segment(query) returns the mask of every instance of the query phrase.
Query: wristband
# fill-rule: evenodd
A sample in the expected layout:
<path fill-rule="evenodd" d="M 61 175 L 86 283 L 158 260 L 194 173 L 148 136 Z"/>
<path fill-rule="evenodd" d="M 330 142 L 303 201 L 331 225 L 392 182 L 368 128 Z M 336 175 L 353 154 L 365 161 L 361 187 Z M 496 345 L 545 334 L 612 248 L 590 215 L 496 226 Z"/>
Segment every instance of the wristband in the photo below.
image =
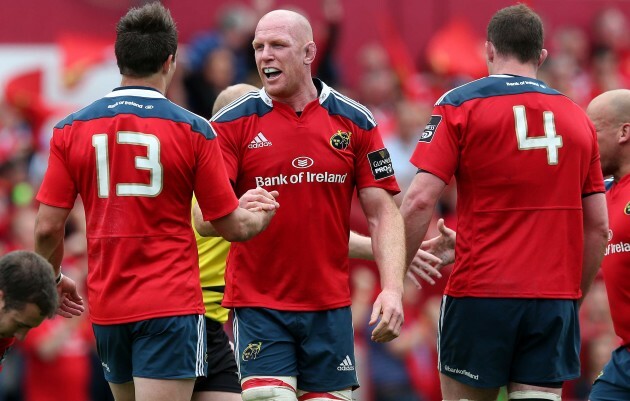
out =
<path fill-rule="evenodd" d="M 59 275 L 55 278 L 55 281 L 56 285 L 59 285 L 61 282 L 64 276 L 63 275 L 60 269 Z"/>

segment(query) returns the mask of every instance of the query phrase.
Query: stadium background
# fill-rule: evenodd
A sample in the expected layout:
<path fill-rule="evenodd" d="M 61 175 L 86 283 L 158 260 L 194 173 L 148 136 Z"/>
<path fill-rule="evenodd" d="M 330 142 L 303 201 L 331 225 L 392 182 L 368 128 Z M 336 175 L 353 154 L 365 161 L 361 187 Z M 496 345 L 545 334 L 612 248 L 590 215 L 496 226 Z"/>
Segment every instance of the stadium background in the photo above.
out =
<path fill-rule="evenodd" d="M 174 101 L 205 116 L 218 91 L 235 81 L 246 80 L 258 85 L 250 51 L 251 35 L 258 15 L 271 8 L 295 7 L 307 14 L 313 25 L 319 52 L 316 75 L 369 107 L 377 118 L 403 189 L 415 174 L 408 160 L 418 135 L 428 118 L 433 103 L 444 91 L 484 75 L 483 44 L 487 21 L 497 9 L 515 3 L 497 0 L 308 0 L 282 1 L 173 0 L 162 2 L 171 9 L 180 31 L 179 72 L 167 95 Z M 141 0 L 30 0 L 3 4 L 0 16 L 0 253 L 33 247 L 33 227 L 36 205 L 33 198 L 45 169 L 50 126 L 68 113 L 105 94 L 120 82 L 113 54 L 114 26 L 129 6 L 142 4 Z M 539 77 L 583 106 L 602 91 L 630 86 L 630 0 L 531 0 L 526 2 L 542 16 L 546 26 L 545 46 L 551 53 Z M 370 343 L 365 325 L 378 282 L 373 264 L 353 261 L 352 281 L 358 364 L 362 385 L 356 399 L 374 401 L 440 401 L 435 359 L 435 325 L 444 278 L 434 286 L 425 285 L 419 293 L 410 285 L 405 295 L 406 321 L 402 337 L 388 345 Z M 11 354 L 0 377 L 0 401 L 109 400 L 94 352 L 90 329 L 85 319 L 53 319 L 30 333 L 26 341 Z M 605 290 L 599 278 L 582 309 L 583 377 L 566 385 L 565 400 L 585 400 L 590 384 L 618 341 L 612 330 Z M 84 216 L 77 206 L 68 225 L 65 269 L 80 281 L 85 274 Z M 439 213 L 454 228 L 455 189 L 450 185 L 439 205 Z M 352 218 L 354 229 L 365 232 L 366 225 L 360 210 L 355 207 Z"/>

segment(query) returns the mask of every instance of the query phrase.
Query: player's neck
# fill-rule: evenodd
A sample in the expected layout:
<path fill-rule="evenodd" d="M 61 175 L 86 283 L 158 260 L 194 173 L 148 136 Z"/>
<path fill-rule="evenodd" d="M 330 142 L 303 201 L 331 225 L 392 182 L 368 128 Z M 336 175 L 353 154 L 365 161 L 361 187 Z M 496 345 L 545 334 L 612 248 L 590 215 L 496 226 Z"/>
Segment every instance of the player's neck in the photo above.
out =
<path fill-rule="evenodd" d="M 160 93 L 165 94 L 166 92 L 167 85 L 164 78 L 159 74 L 155 74 L 148 77 L 139 78 L 122 75 L 121 85 L 122 87 L 129 86 L 141 86 L 153 88 L 159 91 Z"/>
<path fill-rule="evenodd" d="M 537 79 L 537 69 L 531 64 L 524 64 L 512 59 L 503 59 L 495 58 L 494 62 L 489 65 L 489 74 L 492 75 L 502 75 L 500 74 L 514 75 L 531 78 L 533 79 Z"/>
<path fill-rule="evenodd" d="M 630 174 L 630 160 L 628 163 L 620 165 L 618 170 L 614 173 L 613 174 L 613 178 L 616 183 L 626 176 Z"/>
<path fill-rule="evenodd" d="M 286 104 L 291 107 L 294 111 L 299 112 L 303 111 L 307 104 L 318 98 L 317 89 L 310 78 L 308 84 L 305 83 L 296 93 L 291 96 L 287 97 L 278 97 L 270 96 L 274 100 Z"/>

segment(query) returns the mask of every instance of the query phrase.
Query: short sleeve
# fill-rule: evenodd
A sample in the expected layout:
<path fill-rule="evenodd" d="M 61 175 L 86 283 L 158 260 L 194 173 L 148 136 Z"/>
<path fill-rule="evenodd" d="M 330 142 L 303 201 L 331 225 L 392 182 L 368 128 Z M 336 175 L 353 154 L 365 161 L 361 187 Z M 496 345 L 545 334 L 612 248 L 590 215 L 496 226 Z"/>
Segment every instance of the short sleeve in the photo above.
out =
<path fill-rule="evenodd" d="M 436 106 L 427 124 L 420 137 L 410 161 L 418 168 L 433 174 L 448 184 L 458 167 L 459 153 L 459 145 L 461 136 L 459 128 L 461 125 L 462 117 L 455 114 L 458 110 L 450 106 Z"/>
<path fill-rule="evenodd" d="M 216 137 L 212 139 L 207 139 L 202 135 L 196 135 L 195 142 L 197 161 L 197 171 L 196 171 L 194 192 L 203 215 L 205 221 L 209 221 L 226 216 L 235 210 L 238 206 L 238 200 L 235 195 L 229 180 L 219 146 Z"/>
<path fill-rule="evenodd" d="M 50 142 L 50 152 L 47 170 L 37 196 L 38 201 L 47 205 L 62 208 L 72 208 L 78 193 L 75 181 L 72 178 L 68 169 L 64 139 L 65 131 L 61 129 L 55 129 Z"/>
<path fill-rule="evenodd" d="M 375 187 L 382 188 L 393 194 L 399 193 L 400 189 L 397 183 L 390 155 L 384 145 L 377 125 L 373 128 L 366 131 L 359 131 L 356 152 L 356 183 L 357 189 L 369 187 Z"/>

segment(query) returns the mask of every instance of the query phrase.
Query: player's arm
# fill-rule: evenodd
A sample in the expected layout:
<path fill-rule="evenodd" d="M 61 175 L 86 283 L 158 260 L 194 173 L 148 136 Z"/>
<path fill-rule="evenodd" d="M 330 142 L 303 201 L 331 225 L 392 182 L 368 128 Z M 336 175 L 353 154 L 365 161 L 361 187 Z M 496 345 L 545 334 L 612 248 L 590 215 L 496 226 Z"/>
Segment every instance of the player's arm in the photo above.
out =
<path fill-rule="evenodd" d="M 608 219 L 605 195 L 601 193 L 597 193 L 584 197 L 582 201 L 583 212 L 584 244 L 581 287 L 582 295 L 580 304 L 588 292 L 603 259 L 608 238 Z"/>
<path fill-rule="evenodd" d="M 426 246 L 421 247 L 416 254 L 412 263 L 411 268 L 421 278 L 432 285 L 436 283 L 432 277 L 441 278 L 439 271 L 440 268 L 452 262 L 443 262 L 438 255 L 442 254 L 437 247 L 447 247 L 444 236 L 440 236 L 428 241 Z M 372 242 L 370 237 L 364 236 L 350 230 L 349 243 L 349 250 L 348 257 L 353 258 L 374 261 L 374 256 L 372 249 Z M 413 274 L 407 273 L 408 276 L 420 289 L 421 285 Z M 447 228 L 446 229 L 454 233 L 455 232 Z"/>
<path fill-rule="evenodd" d="M 372 242 L 370 237 L 361 235 L 353 231 L 350 231 L 349 240 L 348 257 L 353 258 L 374 261 L 374 256 L 372 250 Z"/>
<path fill-rule="evenodd" d="M 241 212 L 237 210 L 241 208 L 252 213 L 261 212 L 275 212 L 279 205 L 275 198 L 279 195 L 277 191 L 273 191 L 269 192 L 259 187 L 249 190 L 239 199 L 239 207 L 235 212 L 242 215 L 233 217 L 248 219 L 248 215 Z M 193 224 L 198 233 L 202 236 L 223 236 L 214 226 L 212 222 L 204 220 L 199 206 L 196 202 L 193 207 Z"/>
<path fill-rule="evenodd" d="M 61 262 L 63 258 L 64 250 L 64 245 L 65 223 L 70 213 L 71 209 L 61 208 L 51 206 L 41 203 L 38 212 L 35 225 L 35 251 L 44 257 L 53 266 L 55 278 L 61 274 Z M 58 284 L 58 290 L 60 294 L 60 303 L 57 313 L 62 316 L 66 317 L 79 316 L 84 310 L 82 298 L 78 294 L 75 282 L 67 276 L 61 276 L 61 280 Z"/>
<path fill-rule="evenodd" d="M 436 176 L 427 172 L 419 172 L 414 178 L 407 192 L 404 197 L 400 210 L 404 221 L 406 242 L 406 261 L 405 266 L 409 266 L 417 252 L 425 236 L 434 211 L 435 206 L 446 185 L 445 182 Z"/>
<path fill-rule="evenodd" d="M 372 340 L 378 342 L 385 342 L 393 340 L 400 334 L 400 329 L 404 319 L 402 307 L 403 280 L 405 272 L 405 257 L 403 223 L 400 213 L 391 195 L 382 188 L 368 187 L 358 190 L 359 199 L 364 212 L 367 218 L 372 240 L 372 247 L 374 258 L 377 264 L 380 276 L 382 290 L 374 304 L 369 324 L 375 324 L 380 316 L 380 321 L 372 333 Z"/>
<path fill-rule="evenodd" d="M 423 241 L 418 251 L 411 262 L 407 276 L 415 283 L 418 288 L 422 288 L 415 275 L 432 285 L 436 284 L 432 277 L 441 278 L 442 276 L 439 271 L 441 268 L 454 262 L 455 258 L 455 248 L 456 232 L 445 225 L 443 219 L 439 219 L 437 225 L 440 234 L 433 238 Z M 434 259 L 429 259 L 426 255 L 430 256 Z"/>

